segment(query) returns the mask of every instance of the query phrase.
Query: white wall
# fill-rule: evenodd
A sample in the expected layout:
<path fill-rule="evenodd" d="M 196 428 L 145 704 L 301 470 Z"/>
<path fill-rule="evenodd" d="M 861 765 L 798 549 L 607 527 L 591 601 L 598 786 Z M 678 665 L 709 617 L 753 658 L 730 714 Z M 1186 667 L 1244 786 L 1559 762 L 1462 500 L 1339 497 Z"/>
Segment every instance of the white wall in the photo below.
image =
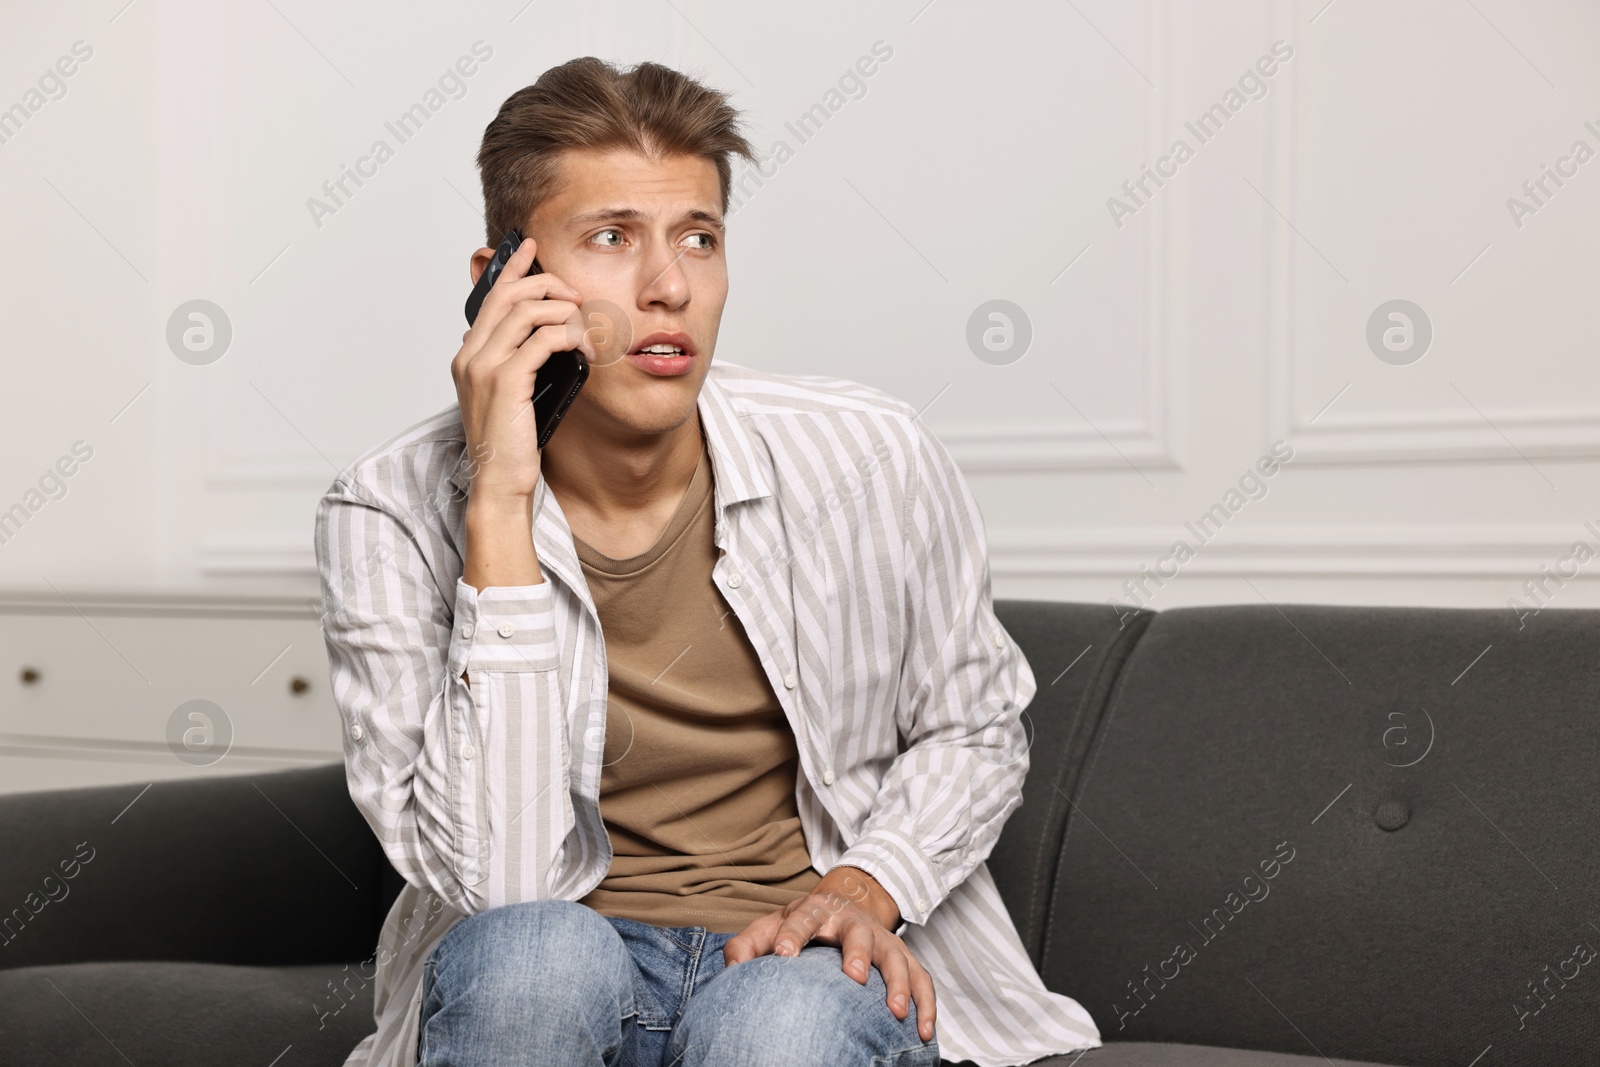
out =
<path fill-rule="evenodd" d="M 1592 357 L 1600 161 L 1588 163 L 1518 227 L 1505 202 L 1580 139 L 1600 150 L 1600 10 L 1582 3 L 1318 1 L 983 3 L 953 0 L 752 5 L 720 1 L 454 6 L 113 0 L 97 5 L 8 5 L 0 41 L 0 106 L 10 106 L 81 39 L 94 53 L 0 150 L 5 449 L 0 450 L 0 510 L 18 502 L 78 440 L 94 454 L 0 551 L 0 586 L 40 590 L 245 580 L 312 589 L 314 503 L 344 461 L 454 399 L 447 365 L 460 341 L 468 256 L 482 239 L 474 151 L 500 100 L 553 64 L 582 53 L 679 65 L 734 93 L 764 150 L 783 138 L 795 152 L 738 208 L 730 234 L 734 289 L 716 356 L 761 367 L 853 376 L 912 400 L 968 470 L 987 519 L 997 595 L 1105 601 L 1168 549 L 1279 438 L 1295 457 L 1159 590 L 1147 583 L 1149 604 L 1303 601 L 1498 606 L 1600 529 L 1600 364 Z M 1425 308 L 1436 334 L 1424 358 L 1404 366 L 1379 361 L 1363 336 L 1372 310 L 1399 297 Z M 173 310 L 193 298 L 214 301 L 232 322 L 232 346 L 209 366 L 180 362 L 164 338 Z M 974 308 L 999 297 L 1024 308 L 1034 335 L 1025 356 L 1001 367 L 977 359 L 965 337 Z M 411 141 L 400 145 L 384 127 L 481 39 L 494 53 Z M 1279 40 L 1294 53 L 1206 144 L 1185 129 Z M 806 144 L 785 129 L 880 40 L 894 53 Z M 396 152 L 343 207 L 315 224 L 306 202 L 382 137 Z M 1195 154 L 1119 227 L 1106 201 L 1182 137 Z M 1553 596 L 1557 607 L 1600 604 L 1596 562 Z"/>

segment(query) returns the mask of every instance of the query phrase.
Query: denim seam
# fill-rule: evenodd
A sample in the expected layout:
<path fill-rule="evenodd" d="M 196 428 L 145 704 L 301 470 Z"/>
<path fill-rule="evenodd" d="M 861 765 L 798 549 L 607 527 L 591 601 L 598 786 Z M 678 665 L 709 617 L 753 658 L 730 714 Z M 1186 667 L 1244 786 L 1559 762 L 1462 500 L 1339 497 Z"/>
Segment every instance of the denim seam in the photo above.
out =
<path fill-rule="evenodd" d="M 675 1027 L 686 1007 L 693 990 L 694 980 L 698 970 L 705 939 L 703 935 L 693 935 L 695 943 L 684 946 L 688 953 L 687 964 L 684 969 L 683 981 L 678 1001 L 677 1010 L 672 1021 Z M 668 936 L 676 939 L 669 929 Z"/>
<path fill-rule="evenodd" d="M 878 1056 L 874 1056 L 871 1062 L 871 1067 L 903 1067 L 902 1061 L 906 1057 L 918 1054 L 926 1054 L 931 1046 L 927 1043 L 922 1043 L 917 1046 Z M 930 1067 L 942 1062 L 937 1055 L 930 1063 Z M 917 1059 L 913 1059 L 908 1062 L 913 1064 L 923 1062 Z"/>
<path fill-rule="evenodd" d="M 674 1010 L 646 1013 L 642 1009 L 637 1013 L 637 1024 L 645 1028 L 660 1031 L 674 1029 L 687 1002 L 698 960 L 698 948 L 693 942 L 686 943 L 677 936 L 673 928 L 656 927 L 654 932 L 665 935 L 667 939 L 688 953 L 689 963 L 684 969 L 685 973 Z"/>
<path fill-rule="evenodd" d="M 676 930 L 682 928 L 661 927 L 662 932 L 677 945 L 687 951 L 692 953 L 697 952 L 698 946 L 692 941 L 685 941 L 677 935 Z"/>

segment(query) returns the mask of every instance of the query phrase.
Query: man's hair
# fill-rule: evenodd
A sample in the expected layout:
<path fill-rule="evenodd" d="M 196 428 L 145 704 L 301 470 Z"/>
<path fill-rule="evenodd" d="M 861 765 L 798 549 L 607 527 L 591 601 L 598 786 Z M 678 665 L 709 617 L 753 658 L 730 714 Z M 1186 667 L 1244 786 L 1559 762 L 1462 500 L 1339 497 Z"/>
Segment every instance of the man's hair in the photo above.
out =
<path fill-rule="evenodd" d="M 581 57 L 547 70 L 536 82 L 510 95 L 486 128 L 477 159 L 484 195 L 487 244 L 495 248 L 508 229 L 524 227 L 537 205 L 560 192 L 559 155 L 565 148 L 631 149 L 654 159 L 683 153 L 712 160 L 719 174 L 722 211 L 726 211 L 732 181 L 731 156 L 737 154 L 754 163 L 755 151 L 740 129 L 739 113 L 727 102 L 727 96 L 669 67 L 647 61 L 625 69 L 594 57 Z"/>

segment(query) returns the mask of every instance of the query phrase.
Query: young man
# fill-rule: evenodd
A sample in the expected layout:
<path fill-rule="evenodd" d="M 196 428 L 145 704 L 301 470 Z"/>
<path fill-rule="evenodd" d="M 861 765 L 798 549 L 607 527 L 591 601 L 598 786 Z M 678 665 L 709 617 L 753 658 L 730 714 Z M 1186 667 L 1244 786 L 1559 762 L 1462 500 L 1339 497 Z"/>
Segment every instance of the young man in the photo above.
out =
<path fill-rule="evenodd" d="M 405 883 L 377 948 L 376 1031 L 351 1054 L 348 1064 L 929 1065 L 966 1058 L 991 1067 L 1099 1045 L 1096 1026 L 1077 1002 L 1043 988 L 983 862 L 1015 807 L 1029 762 L 1021 714 L 1036 690 L 1028 663 L 993 615 L 982 518 L 959 470 L 905 402 L 850 380 L 760 372 L 713 357 L 729 281 L 724 226 L 733 155 L 753 157 L 726 97 L 656 63 L 623 71 L 590 57 L 557 67 L 504 102 L 479 151 L 490 243 L 470 260 L 475 282 L 507 228 L 529 236 L 492 289 L 451 365 L 459 403 L 363 455 L 334 482 L 317 511 L 316 537 L 335 696 L 342 713 L 350 791 Z M 587 384 L 541 452 L 530 402 L 540 364 L 577 345 L 592 366 Z M 817 309 L 794 317 L 823 344 L 832 336 Z"/>

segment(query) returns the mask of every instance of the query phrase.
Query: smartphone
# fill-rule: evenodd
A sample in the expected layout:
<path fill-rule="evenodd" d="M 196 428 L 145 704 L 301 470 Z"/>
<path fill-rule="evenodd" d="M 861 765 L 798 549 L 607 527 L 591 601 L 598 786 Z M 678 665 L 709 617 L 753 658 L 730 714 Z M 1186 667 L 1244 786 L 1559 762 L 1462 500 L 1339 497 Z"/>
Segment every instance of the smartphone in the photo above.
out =
<path fill-rule="evenodd" d="M 532 398 L 536 419 L 537 447 L 543 449 L 581 389 L 589 373 L 589 364 L 578 349 L 553 353 L 536 373 L 534 394 Z M 465 312 L 469 326 L 474 322 L 482 303 L 509 259 L 525 240 L 519 230 L 514 228 L 505 234 L 493 257 L 467 298 Z M 530 265 L 527 276 L 543 273 L 536 258 Z"/>

